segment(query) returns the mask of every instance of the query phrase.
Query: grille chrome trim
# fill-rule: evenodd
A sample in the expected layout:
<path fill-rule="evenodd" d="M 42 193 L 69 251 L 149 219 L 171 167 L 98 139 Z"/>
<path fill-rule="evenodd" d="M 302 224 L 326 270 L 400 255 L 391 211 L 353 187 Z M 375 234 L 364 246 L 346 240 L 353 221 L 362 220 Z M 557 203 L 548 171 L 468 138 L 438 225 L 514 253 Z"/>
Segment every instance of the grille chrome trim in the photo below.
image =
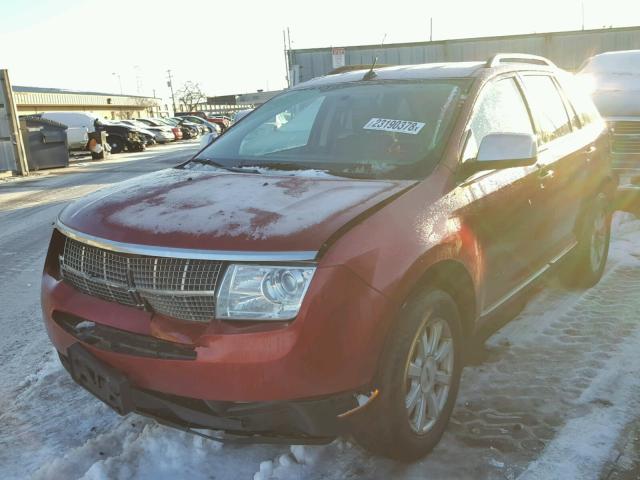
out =
<path fill-rule="evenodd" d="M 63 253 L 59 257 L 60 272 L 63 281 L 83 293 L 108 301 L 155 312 L 159 314 L 179 319 L 198 322 L 208 322 L 215 318 L 216 287 L 223 267 L 223 262 L 210 260 L 170 258 L 164 258 L 126 254 L 106 250 L 80 242 L 70 237 L 66 237 Z"/>
<path fill-rule="evenodd" d="M 80 232 L 64 225 L 58 218 L 55 226 L 63 235 L 88 245 L 102 249 L 124 254 L 141 255 L 154 257 L 226 261 L 251 262 L 257 261 L 270 262 L 279 262 L 283 261 L 296 262 L 309 262 L 316 261 L 317 251 L 266 251 L 262 252 L 250 251 L 206 250 L 151 246 L 114 241 L 104 239 Z"/>
<path fill-rule="evenodd" d="M 640 154 L 640 121 L 619 120 L 621 121 L 616 121 L 610 122 L 610 126 L 613 128 L 613 132 L 611 144 L 611 152 L 615 154 Z"/>

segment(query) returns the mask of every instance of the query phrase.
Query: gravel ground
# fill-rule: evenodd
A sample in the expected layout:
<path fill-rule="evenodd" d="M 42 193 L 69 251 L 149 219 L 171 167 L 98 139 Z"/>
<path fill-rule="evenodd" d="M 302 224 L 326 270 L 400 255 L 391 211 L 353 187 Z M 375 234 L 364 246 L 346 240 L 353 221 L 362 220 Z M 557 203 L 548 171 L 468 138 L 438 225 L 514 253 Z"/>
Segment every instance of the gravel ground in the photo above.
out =
<path fill-rule="evenodd" d="M 196 149 L 195 143 L 156 148 L 143 153 L 122 155 L 111 161 L 79 163 L 68 169 L 29 179 L 6 181 L 0 184 L 0 276 L 2 291 L 0 351 L 0 478 L 143 478 L 246 479 L 443 478 L 540 479 L 559 478 L 602 478 L 630 480 L 638 478 L 640 367 L 640 221 L 621 215 L 616 216 L 611 255 L 603 281 L 587 292 L 571 292 L 554 285 L 554 281 L 531 296 L 525 308 L 513 320 L 489 338 L 465 369 L 459 400 L 444 439 L 429 457 L 409 465 L 372 457 L 344 438 L 322 447 L 276 446 L 224 446 L 169 429 L 136 415 L 121 418 L 72 383 L 56 359 L 41 322 L 39 299 L 40 274 L 53 220 L 65 203 L 100 187 L 178 163 Z"/>

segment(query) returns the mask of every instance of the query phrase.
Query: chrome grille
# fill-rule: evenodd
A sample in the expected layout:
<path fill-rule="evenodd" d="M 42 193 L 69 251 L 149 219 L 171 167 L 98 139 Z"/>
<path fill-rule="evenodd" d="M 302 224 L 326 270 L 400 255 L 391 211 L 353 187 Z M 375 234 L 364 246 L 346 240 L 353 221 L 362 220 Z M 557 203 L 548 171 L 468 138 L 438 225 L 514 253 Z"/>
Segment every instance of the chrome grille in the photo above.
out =
<path fill-rule="evenodd" d="M 612 143 L 612 151 L 615 153 L 640 153 L 640 134 L 636 137 L 626 138 L 623 136 L 614 135 Z"/>
<path fill-rule="evenodd" d="M 611 123 L 615 134 L 625 134 L 640 135 L 640 121 L 616 121 Z"/>
<path fill-rule="evenodd" d="M 612 123 L 613 130 L 612 143 L 612 153 L 631 154 L 636 154 L 640 153 L 640 121 L 617 121 Z"/>
<path fill-rule="evenodd" d="M 63 253 L 60 257 L 60 269 L 63 279 L 79 291 L 106 300 L 139 308 L 149 307 L 157 313 L 179 319 L 203 322 L 209 321 L 214 317 L 215 305 L 215 290 L 222 264 L 218 261 L 157 257 L 123 254 L 99 248 L 67 238 Z"/>

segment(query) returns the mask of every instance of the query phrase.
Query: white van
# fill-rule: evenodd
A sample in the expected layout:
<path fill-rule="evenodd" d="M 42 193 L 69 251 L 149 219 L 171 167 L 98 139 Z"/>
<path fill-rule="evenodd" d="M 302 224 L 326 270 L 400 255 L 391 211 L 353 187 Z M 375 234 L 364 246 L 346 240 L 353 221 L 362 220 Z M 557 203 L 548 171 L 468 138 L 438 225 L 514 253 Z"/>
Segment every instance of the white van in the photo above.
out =
<path fill-rule="evenodd" d="M 100 119 L 95 115 L 90 113 L 80 112 L 49 112 L 41 114 L 41 118 L 58 122 L 68 126 L 67 133 L 68 144 L 70 150 L 82 150 L 87 148 L 89 138 L 88 134 L 95 131 L 95 121 Z"/>

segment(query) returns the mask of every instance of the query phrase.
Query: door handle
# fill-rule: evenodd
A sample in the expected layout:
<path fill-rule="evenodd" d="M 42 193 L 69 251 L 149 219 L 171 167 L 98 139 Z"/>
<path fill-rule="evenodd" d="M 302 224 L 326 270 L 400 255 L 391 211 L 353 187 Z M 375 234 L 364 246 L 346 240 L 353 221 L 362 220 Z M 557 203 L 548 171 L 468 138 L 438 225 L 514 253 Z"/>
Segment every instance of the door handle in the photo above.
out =
<path fill-rule="evenodd" d="M 595 145 L 591 145 L 587 148 L 586 148 L 584 152 L 587 154 L 591 154 L 596 152 L 597 148 Z"/>
<path fill-rule="evenodd" d="M 538 173 L 538 177 L 540 180 L 553 178 L 554 176 L 554 170 L 545 168 L 541 168 Z"/>

